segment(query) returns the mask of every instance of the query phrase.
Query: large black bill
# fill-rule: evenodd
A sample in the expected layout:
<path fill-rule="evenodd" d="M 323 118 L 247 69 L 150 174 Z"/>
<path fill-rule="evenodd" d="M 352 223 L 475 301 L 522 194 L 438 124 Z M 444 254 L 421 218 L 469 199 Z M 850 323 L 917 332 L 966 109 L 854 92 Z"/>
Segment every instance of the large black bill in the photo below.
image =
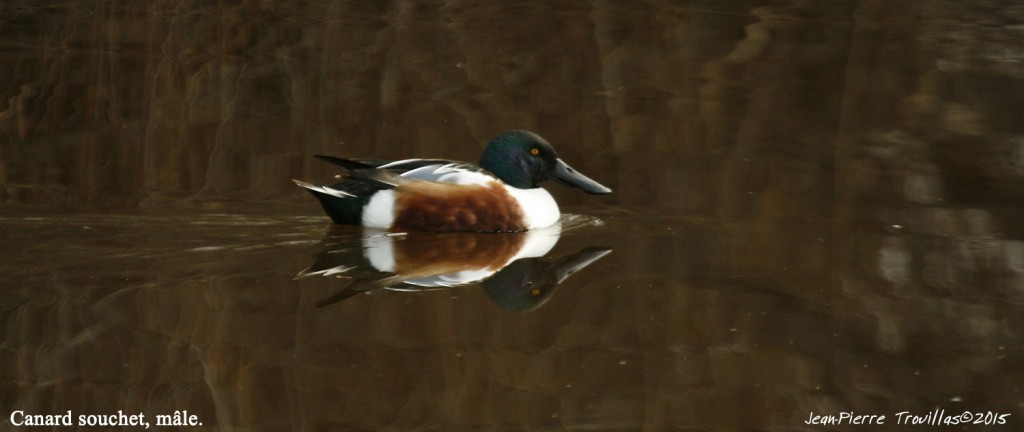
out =
<path fill-rule="evenodd" d="M 582 189 L 584 191 L 591 194 L 607 194 L 612 192 L 611 189 L 593 180 L 574 169 L 560 159 L 556 159 L 557 164 L 551 178 L 564 184 Z"/>

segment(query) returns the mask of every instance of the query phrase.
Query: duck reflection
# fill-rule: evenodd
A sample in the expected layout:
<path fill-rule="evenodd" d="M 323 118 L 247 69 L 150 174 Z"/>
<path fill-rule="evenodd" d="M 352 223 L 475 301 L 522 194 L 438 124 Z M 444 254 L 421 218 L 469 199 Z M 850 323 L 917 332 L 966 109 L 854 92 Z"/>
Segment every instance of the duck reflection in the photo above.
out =
<path fill-rule="evenodd" d="M 298 274 L 297 278 L 313 276 L 337 277 L 346 281 L 341 290 L 316 304 L 321 307 L 336 303 L 356 295 L 384 289 L 398 291 L 427 291 L 479 284 L 494 303 L 506 310 L 521 312 L 532 310 L 544 304 L 559 285 L 569 277 L 611 252 L 609 248 L 589 247 L 559 258 L 545 258 L 561 237 L 561 227 L 556 225 L 548 228 L 519 233 L 433 233 L 417 232 L 400 234 L 367 232 L 358 240 L 340 241 L 329 237 L 325 247 L 311 266 Z"/>

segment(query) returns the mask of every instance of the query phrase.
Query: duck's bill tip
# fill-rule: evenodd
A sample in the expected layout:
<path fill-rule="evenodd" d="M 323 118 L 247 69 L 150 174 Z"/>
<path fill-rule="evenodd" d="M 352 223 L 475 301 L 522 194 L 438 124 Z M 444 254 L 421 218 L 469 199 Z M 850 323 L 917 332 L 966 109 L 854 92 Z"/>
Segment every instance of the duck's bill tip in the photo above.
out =
<path fill-rule="evenodd" d="M 612 190 L 574 169 L 559 158 L 557 160 L 556 166 L 551 176 L 551 178 L 566 185 L 578 188 L 589 194 L 610 194 Z"/>

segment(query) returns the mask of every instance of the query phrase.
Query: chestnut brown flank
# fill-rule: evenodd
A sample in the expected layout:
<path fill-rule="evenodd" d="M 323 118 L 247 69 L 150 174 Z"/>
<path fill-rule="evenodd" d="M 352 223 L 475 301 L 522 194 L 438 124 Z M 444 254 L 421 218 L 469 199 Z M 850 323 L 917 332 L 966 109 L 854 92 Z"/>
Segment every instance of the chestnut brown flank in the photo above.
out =
<path fill-rule="evenodd" d="M 504 232 L 526 230 L 522 210 L 513 197 L 497 182 L 493 182 L 488 185 L 461 185 L 437 183 L 422 181 L 412 181 L 396 187 L 395 220 L 391 229 L 401 231 L 455 231 Z"/>

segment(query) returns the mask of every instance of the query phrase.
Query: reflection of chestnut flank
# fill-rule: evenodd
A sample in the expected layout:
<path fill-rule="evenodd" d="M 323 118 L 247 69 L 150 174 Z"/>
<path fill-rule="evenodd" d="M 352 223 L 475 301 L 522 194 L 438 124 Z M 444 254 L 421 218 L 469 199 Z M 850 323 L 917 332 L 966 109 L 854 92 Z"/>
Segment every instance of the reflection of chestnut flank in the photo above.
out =
<path fill-rule="evenodd" d="M 524 233 L 488 234 L 466 233 L 448 233 L 435 235 L 421 236 L 411 232 L 406 238 L 394 242 L 395 252 L 396 272 L 407 277 L 424 277 L 439 274 L 452 273 L 469 269 L 474 270 L 484 269 L 492 271 L 500 270 L 507 263 L 521 250 L 526 238 Z"/>
<path fill-rule="evenodd" d="M 411 181 L 396 187 L 395 220 L 392 228 L 400 231 L 419 230 L 436 230 L 455 231 L 521 231 L 527 228 L 524 224 L 522 210 L 514 198 L 497 181 L 486 185 L 465 185 L 447 184 L 422 181 Z"/>

